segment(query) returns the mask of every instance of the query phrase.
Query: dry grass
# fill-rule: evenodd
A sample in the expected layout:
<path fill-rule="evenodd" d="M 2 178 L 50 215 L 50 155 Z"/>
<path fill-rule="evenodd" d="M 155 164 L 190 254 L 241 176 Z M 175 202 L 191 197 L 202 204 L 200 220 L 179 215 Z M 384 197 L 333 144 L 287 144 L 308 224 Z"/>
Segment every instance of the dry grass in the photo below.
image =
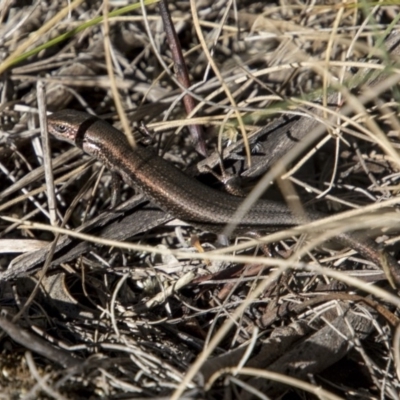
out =
<path fill-rule="evenodd" d="M 330 398 L 399 398 L 400 383 L 398 315 L 400 300 L 383 265 L 375 265 L 352 250 L 320 245 L 329 236 L 358 227 L 380 241 L 387 252 L 397 257 L 400 126 L 399 115 L 399 6 L 390 4 L 337 2 L 304 4 L 297 2 L 177 2 L 169 6 L 192 84 L 189 91 L 196 102 L 188 118 L 157 3 L 126 10 L 111 0 L 108 18 L 103 19 L 105 1 L 75 2 L 69 14 L 64 1 L 37 2 L 33 5 L 3 0 L 0 9 L 1 64 L 0 155 L 1 178 L 0 211 L 4 217 L 1 226 L 1 309 L 0 398 L 175 398 Z M 48 196 L 52 184 L 44 184 L 43 150 L 39 140 L 38 105 L 44 97 L 39 83 L 45 84 L 47 109 L 54 111 L 69 107 L 103 115 L 126 132 L 135 130 L 143 120 L 165 152 L 165 158 L 193 174 L 199 174 L 195 164 L 204 158 L 195 153 L 191 134 L 201 127 L 209 157 L 206 162 L 218 171 L 217 148 L 227 156 L 238 140 L 240 144 L 226 164 L 226 171 L 259 180 L 253 195 L 257 198 L 274 180 L 277 184 L 266 193 L 267 197 L 283 196 L 295 210 L 303 205 L 336 215 L 323 223 L 326 234 L 307 238 L 292 230 L 274 233 L 261 240 L 238 239 L 230 247 L 218 248 L 215 237 L 177 221 L 167 225 L 164 212 L 125 204 L 133 195 L 132 188 L 122 187 L 122 210 L 110 212 L 111 174 L 81 152 L 55 140 L 51 141 L 56 193 L 55 209 L 49 211 Z M 263 243 L 269 243 L 269 257 L 260 250 Z M 304 226 L 302 232 L 311 232 L 315 224 Z M 246 159 L 252 153 L 251 168 Z"/>

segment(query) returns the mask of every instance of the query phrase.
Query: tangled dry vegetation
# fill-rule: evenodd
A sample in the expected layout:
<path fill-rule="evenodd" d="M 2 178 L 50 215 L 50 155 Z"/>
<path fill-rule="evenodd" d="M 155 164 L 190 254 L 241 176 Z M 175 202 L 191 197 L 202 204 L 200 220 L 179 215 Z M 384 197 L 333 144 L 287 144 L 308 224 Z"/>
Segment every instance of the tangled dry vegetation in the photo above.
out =
<path fill-rule="evenodd" d="M 400 394 L 398 276 L 387 260 L 399 258 L 397 209 L 400 171 L 399 71 L 400 37 L 398 31 L 399 7 L 381 2 L 309 2 L 193 1 L 127 4 L 110 0 L 108 5 L 101 1 L 73 1 L 69 11 L 66 1 L 2 1 L 0 11 L 1 97 L 0 120 L 1 310 L 0 399 L 177 398 L 193 399 L 290 399 L 311 398 L 398 399 Z M 340 217 L 323 221 L 323 229 L 307 224 L 300 231 L 286 230 L 255 239 L 246 235 L 231 238 L 228 246 L 219 244 L 216 235 L 176 220 L 124 184 L 117 207 L 110 207 L 113 188 L 110 171 L 78 149 L 50 138 L 51 154 L 40 139 L 39 117 L 45 116 L 44 102 L 50 112 L 70 107 L 104 116 L 122 131 L 132 130 L 139 141 L 138 127 L 144 122 L 160 155 L 190 175 L 223 191 L 211 170 L 220 175 L 220 154 L 226 173 L 239 177 L 247 194 L 255 187 L 266 197 L 286 201 L 294 212 L 304 207 Z M 325 241 L 326 237 L 357 228 L 380 246 L 376 263 L 353 249 Z M 51 157 L 55 185 L 44 174 Z M 170 16 L 176 35 L 167 24 Z M 50 194 L 55 186 L 55 205 Z"/>

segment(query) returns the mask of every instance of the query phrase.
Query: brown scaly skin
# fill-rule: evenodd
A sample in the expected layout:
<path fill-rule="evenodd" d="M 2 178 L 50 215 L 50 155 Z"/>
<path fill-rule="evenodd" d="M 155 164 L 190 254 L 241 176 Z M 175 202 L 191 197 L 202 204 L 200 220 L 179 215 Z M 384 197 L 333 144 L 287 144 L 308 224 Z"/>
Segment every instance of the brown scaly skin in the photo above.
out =
<path fill-rule="evenodd" d="M 225 225 L 232 223 L 237 224 L 239 230 L 273 231 L 296 226 L 308 220 L 315 220 L 325 217 L 325 215 L 308 209 L 304 217 L 295 216 L 284 203 L 267 200 L 260 200 L 238 221 L 233 219 L 233 215 L 241 206 L 243 199 L 213 189 L 188 176 L 148 148 L 141 147 L 131 148 L 126 139 L 124 134 L 104 121 L 94 116 L 73 110 L 65 110 L 54 113 L 48 117 L 48 131 L 59 139 L 66 141 L 82 149 L 88 154 L 94 156 L 112 170 L 120 174 L 126 183 L 142 191 L 146 196 L 172 215 L 187 222 L 207 228 L 218 233 L 222 231 Z M 388 254 L 381 251 L 372 240 L 361 238 L 355 233 L 343 233 L 333 239 L 352 248 L 376 264 L 383 265 L 388 268 L 396 285 L 400 286 L 400 272 L 397 262 Z"/>

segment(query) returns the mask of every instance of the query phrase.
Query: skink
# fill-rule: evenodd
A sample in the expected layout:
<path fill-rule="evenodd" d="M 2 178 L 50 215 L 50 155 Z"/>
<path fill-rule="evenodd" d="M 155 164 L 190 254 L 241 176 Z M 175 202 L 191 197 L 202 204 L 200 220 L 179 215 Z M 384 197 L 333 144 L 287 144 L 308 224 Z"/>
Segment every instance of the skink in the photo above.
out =
<path fill-rule="evenodd" d="M 124 134 L 104 121 L 94 116 L 73 110 L 65 110 L 54 113 L 48 117 L 48 131 L 57 138 L 68 142 L 82 149 L 102 162 L 110 169 L 120 174 L 124 181 L 129 185 L 140 190 L 162 209 L 187 222 L 208 227 L 214 231 L 222 231 L 223 226 L 229 223 L 238 223 L 241 228 L 263 231 L 281 229 L 298 225 L 304 222 L 304 218 L 293 215 L 288 207 L 283 203 L 267 200 L 259 200 L 245 215 L 240 221 L 233 221 L 233 215 L 241 205 L 242 199 L 211 188 L 188 176 L 148 148 L 142 147 L 131 148 Z M 358 235 L 350 233 L 342 233 L 335 239 L 354 249 L 376 264 L 388 267 L 395 282 L 400 285 L 400 272 L 396 261 L 388 253 L 382 253 L 374 242 L 368 239 L 361 239 Z M 306 211 L 306 218 L 312 220 L 319 219 L 325 215 L 312 211 Z"/>

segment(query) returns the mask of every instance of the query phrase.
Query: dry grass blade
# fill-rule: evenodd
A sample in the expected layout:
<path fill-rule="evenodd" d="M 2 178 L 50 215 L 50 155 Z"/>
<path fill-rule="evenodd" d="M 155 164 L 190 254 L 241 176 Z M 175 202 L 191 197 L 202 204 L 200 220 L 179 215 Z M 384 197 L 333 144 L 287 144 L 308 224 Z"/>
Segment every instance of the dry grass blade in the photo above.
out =
<path fill-rule="evenodd" d="M 145 0 L 119 8 L 116 1 L 58 1 L 36 3 L 3 1 L 0 13 L 0 244 L 1 248 L 0 281 L 1 398 L 167 398 L 171 399 L 380 398 L 397 400 L 400 390 L 399 339 L 400 297 L 392 279 L 399 267 L 400 114 L 398 84 L 400 80 L 400 8 L 396 3 L 302 2 L 191 1 L 175 2 Z M 231 242 L 222 244 L 207 225 L 193 226 L 151 203 L 128 185 L 121 185 L 112 171 L 80 150 L 50 138 L 52 151 L 44 163 L 38 116 L 43 114 L 43 99 L 51 113 L 67 107 L 99 115 L 127 134 L 130 129 L 137 146 L 151 146 L 171 164 L 220 191 L 217 175 L 229 184 L 231 175 L 242 178 L 246 210 L 262 196 L 287 203 L 294 215 L 303 215 L 311 209 L 318 218 L 282 230 L 241 237 L 227 225 Z M 358 229 L 361 243 L 371 247 L 374 257 L 354 244 L 350 249 L 329 239 Z M 45 194 L 44 164 L 53 166 L 55 205 Z M 191 134 L 203 136 L 204 141 L 195 150 Z M 64 221 L 62 227 L 50 224 L 57 218 Z"/>

